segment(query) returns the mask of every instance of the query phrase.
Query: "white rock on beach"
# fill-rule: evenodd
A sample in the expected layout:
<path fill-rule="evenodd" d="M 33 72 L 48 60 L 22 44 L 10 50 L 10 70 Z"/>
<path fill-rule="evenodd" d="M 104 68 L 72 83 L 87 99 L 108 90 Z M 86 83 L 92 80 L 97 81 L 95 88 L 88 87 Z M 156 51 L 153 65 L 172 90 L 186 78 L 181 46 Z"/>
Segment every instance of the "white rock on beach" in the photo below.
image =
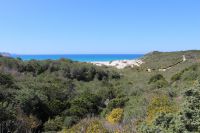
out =
<path fill-rule="evenodd" d="M 141 64 L 145 63 L 143 61 L 138 59 L 139 60 L 118 60 L 108 62 L 108 61 L 103 62 L 105 61 L 97 62 L 89 62 L 91 63 L 98 66 L 108 66 L 115 67 L 119 69 L 122 69 L 126 67 L 132 67 L 137 66 L 138 68 Z"/>

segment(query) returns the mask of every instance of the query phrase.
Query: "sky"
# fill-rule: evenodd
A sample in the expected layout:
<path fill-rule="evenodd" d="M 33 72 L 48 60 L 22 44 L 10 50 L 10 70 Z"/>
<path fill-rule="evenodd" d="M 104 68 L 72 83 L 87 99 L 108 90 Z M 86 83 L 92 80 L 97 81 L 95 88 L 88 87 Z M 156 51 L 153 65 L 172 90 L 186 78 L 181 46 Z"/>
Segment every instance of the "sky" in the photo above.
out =
<path fill-rule="evenodd" d="M 200 49 L 200 0 L 0 0 L 0 51 L 19 54 L 141 54 L 153 51 L 171 51 L 195 49 Z"/>

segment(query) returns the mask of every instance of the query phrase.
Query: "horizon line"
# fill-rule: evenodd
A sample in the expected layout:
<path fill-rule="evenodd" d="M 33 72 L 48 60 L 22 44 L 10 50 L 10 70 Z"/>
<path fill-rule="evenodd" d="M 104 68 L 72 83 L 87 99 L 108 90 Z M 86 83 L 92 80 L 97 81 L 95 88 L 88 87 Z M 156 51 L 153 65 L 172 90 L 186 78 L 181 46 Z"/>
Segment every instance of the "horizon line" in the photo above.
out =
<path fill-rule="evenodd" d="M 62 53 L 51 53 L 47 54 L 49 53 L 39 54 L 34 54 L 36 53 L 32 54 L 19 54 L 13 53 L 15 54 L 12 53 L 8 53 L 11 55 L 143 55 L 147 53 L 66 53 L 68 54 Z"/>
<path fill-rule="evenodd" d="M 179 52 L 183 51 L 181 52 L 186 51 L 200 51 L 200 49 L 189 49 L 187 50 L 175 50 L 167 51 L 157 50 L 153 50 L 146 52 L 141 52 L 143 53 L 138 52 L 134 53 L 135 52 L 129 53 L 22 53 L 2 52 L 0 50 L 0 53 L 3 53 L 13 55 L 132 55 L 130 54 L 135 55 L 133 54 L 138 55 L 136 54 L 141 55 L 142 55 L 154 52 Z"/>

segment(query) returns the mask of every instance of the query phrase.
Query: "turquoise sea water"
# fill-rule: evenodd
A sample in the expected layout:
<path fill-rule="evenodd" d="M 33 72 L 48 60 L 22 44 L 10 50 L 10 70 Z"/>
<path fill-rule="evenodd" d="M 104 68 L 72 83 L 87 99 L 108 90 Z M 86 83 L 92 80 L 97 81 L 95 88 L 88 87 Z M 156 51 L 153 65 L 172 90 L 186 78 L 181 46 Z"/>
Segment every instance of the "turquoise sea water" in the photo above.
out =
<path fill-rule="evenodd" d="M 143 56 L 142 54 L 67 54 L 63 55 L 13 55 L 11 56 L 15 58 L 19 57 L 23 60 L 29 60 L 33 59 L 38 60 L 43 60 L 50 59 L 55 60 L 63 58 L 70 59 L 74 61 L 86 62 L 99 61 L 105 61 L 120 60 L 124 60 L 135 59 L 139 58 Z"/>

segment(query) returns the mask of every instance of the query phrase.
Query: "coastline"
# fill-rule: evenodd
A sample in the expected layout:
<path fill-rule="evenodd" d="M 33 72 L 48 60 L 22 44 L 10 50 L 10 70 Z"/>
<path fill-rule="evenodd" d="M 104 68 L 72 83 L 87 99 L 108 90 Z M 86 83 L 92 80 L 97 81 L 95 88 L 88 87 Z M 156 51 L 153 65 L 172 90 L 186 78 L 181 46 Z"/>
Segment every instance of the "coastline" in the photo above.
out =
<path fill-rule="evenodd" d="M 58 60 L 62 58 L 67 59 L 69 59 L 73 61 L 86 62 L 109 62 L 117 60 L 129 60 L 138 59 L 144 56 L 144 54 L 55 54 L 37 55 L 17 55 L 13 54 L 12 57 L 15 58 L 19 57 L 23 60 L 33 60 L 31 59 L 40 60 L 45 60 L 49 59 L 54 60 Z"/>

